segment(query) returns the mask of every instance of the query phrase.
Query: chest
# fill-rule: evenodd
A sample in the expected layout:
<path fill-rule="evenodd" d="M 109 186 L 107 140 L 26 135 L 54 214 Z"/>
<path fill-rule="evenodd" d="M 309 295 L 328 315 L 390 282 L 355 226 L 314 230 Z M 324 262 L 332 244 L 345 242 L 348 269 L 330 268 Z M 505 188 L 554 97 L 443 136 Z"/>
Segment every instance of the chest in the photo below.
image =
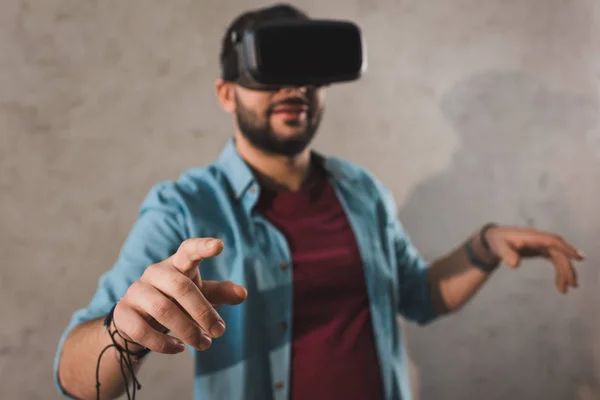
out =
<path fill-rule="evenodd" d="M 211 224 L 202 223 L 202 228 L 213 227 L 211 232 L 198 232 L 198 236 L 217 236 L 225 241 L 225 249 L 221 255 L 213 259 L 207 259 L 201 265 L 201 273 L 205 279 L 230 280 L 246 287 L 256 300 L 268 297 L 271 302 L 277 294 L 275 303 L 283 305 L 283 298 L 291 300 L 291 293 L 310 295 L 342 288 L 346 290 L 363 290 L 365 281 L 371 295 L 378 292 L 382 286 L 395 285 L 394 256 L 387 244 L 390 240 L 377 207 L 368 196 L 358 197 L 349 188 L 346 192 L 329 187 L 322 190 L 318 199 L 311 199 L 310 207 L 305 201 L 298 210 L 287 198 L 284 208 L 259 208 L 251 217 L 236 209 L 223 214 Z"/>
<path fill-rule="evenodd" d="M 356 236 L 341 204 L 332 201 L 329 206 L 318 208 L 313 214 L 289 218 L 280 218 L 276 215 L 269 215 L 269 221 L 280 230 L 288 245 L 290 254 L 294 292 L 294 296 L 297 300 L 307 298 L 322 298 L 330 295 L 341 296 L 352 296 L 358 292 L 363 293 L 365 276 L 363 262 Z"/>
<path fill-rule="evenodd" d="M 335 193 L 331 185 L 320 185 L 318 194 L 314 196 L 300 193 L 296 195 L 287 194 L 274 199 L 261 209 L 262 216 L 281 233 L 288 247 L 293 271 L 294 288 L 296 292 L 314 291 L 332 289 L 339 287 L 350 289 L 354 286 L 361 285 L 364 280 L 363 264 L 358 242 L 345 209 Z"/>

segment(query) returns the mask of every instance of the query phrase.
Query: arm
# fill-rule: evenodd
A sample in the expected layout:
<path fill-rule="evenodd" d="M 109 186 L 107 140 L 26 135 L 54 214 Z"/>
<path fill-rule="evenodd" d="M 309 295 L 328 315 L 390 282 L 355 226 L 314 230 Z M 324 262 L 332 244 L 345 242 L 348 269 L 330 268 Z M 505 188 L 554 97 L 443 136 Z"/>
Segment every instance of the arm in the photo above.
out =
<path fill-rule="evenodd" d="M 207 238 L 194 238 L 184 241 L 174 255 L 159 263 L 149 266 L 139 280 L 135 281 L 115 307 L 110 332 L 114 328 L 128 343 L 129 351 L 135 353 L 145 348 L 165 354 L 177 354 L 185 350 L 184 341 L 201 352 L 211 346 L 213 338 L 219 338 L 225 331 L 225 323 L 214 308 L 223 304 L 236 305 L 245 300 L 247 293 L 245 289 L 230 282 L 202 281 L 197 265 L 204 259 L 218 255 L 223 250 L 223 243 L 219 240 Z M 103 319 L 95 319 L 80 324 L 71 331 L 64 344 L 58 367 L 59 377 L 64 391 L 79 398 L 96 399 L 96 384 L 100 383 L 101 398 L 116 398 L 126 390 L 125 382 L 132 382 L 130 374 L 123 377 L 118 352 L 111 350 L 101 359 L 98 383 L 95 378 L 100 355 L 106 346 L 112 343 L 108 333 L 104 331 Z M 116 339 L 118 344 L 125 348 L 123 339 Z M 169 331 L 178 337 L 168 336 Z M 133 370 L 139 369 L 139 363 Z"/>
<path fill-rule="evenodd" d="M 467 239 L 475 256 L 480 259 L 483 264 L 489 265 L 489 268 L 482 268 L 474 264 L 470 258 L 466 248 L 467 243 L 455 249 L 448 254 L 432 263 L 428 274 L 431 298 L 436 312 L 441 315 L 455 311 L 459 309 L 474 296 L 487 280 L 499 264 L 499 259 L 489 252 L 482 243 L 483 236 L 479 233 Z"/>
<path fill-rule="evenodd" d="M 386 230 L 393 241 L 393 251 L 397 270 L 399 287 L 398 312 L 408 320 L 422 324 L 428 323 L 440 316 L 457 310 L 469 301 L 488 279 L 500 262 L 517 269 L 522 258 L 531 257 L 543 257 L 551 260 L 556 270 L 556 286 L 559 292 L 566 293 L 569 287 L 577 288 L 577 275 L 571 260 L 583 261 L 583 254 L 558 235 L 527 228 L 504 226 L 488 225 L 466 240 L 462 245 L 443 257 L 431 263 L 427 263 L 413 244 L 398 217 L 397 206 L 391 192 L 379 182 L 375 181 L 382 196 L 382 207 L 386 216 Z M 467 252 L 467 242 L 470 246 L 471 252 Z"/>
<path fill-rule="evenodd" d="M 556 284 L 558 291 L 565 294 L 569 287 L 577 288 L 577 277 L 570 259 L 583 260 L 582 254 L 561 238 L 553 234 L 529 229 L 502 226 L 498 227 L 494 226 L 484 231 L 480 231 L 465 242 L 471 245 L 472 252 L 470 257 L 465 245 L 461 246 L 445 256 L 433 262 L 429 272 L 429 281 L 430 293 L 436 312 L 440 314 L 445 314 L 458 310 L 474 296 L 491 275 L 495 268 L 502 262 L 516 269 L 522 257 L 546 257 L 552 261 L 556 270 Z M 477 266 L 474 259 L 489 267 Z"/>
<path fill-rule="evenodd" d="M 59 365 L 60 381 L 65 391 L 70 395 L 80 399 L 96 399 L 96 368 L 99 356 L 103 349 L 112 343 L 109 333 L 105 331 L 103 324 L 103 318 L 98 318 L 83 323 L 72 330 L 65 343 Z M 101 361 L 99 375 L 101 384 L 100 388 L 101 398 L 106 399 L 116 398 L 125 392 L 125 386 L 120 366 L 118 352 L 112 348 L 105 352 Z M 133 351 L 142 350 L 140 346 L 133 345 L 129 347 Z M 136 374 L 141 364 L 134 361 L 134 370 Z M 131 376 L 126 369 L 127 381 L 131 382 Z M 123 346 L 123 341 L 119 338 L 117 342 Z"/>
<path fill-rule="evenodd" d="M 115 304 L 113 323 L 124 337 L 153 351 L 170 354 L 181 353 L 184 341 L 199 350 L 205 350 L 210 344 L 210 338 L 206 335 L 213 323 L 222 321 L 213 306 L 220 304 L 238 304 L 245 299 L 246 291 L 229 282 L 200 281 L 198 265 L 202 258 L 215 256 L 221 252 L 223 245 L 220 241 L 210 248 L 208 239 L 186 239 L 184 225 L 174 201 L 173 186 L 164 186 L 158 190 L 152 191 L 144 203 L 137 221 L 124 244 L 118 260 L 114 267 L 101 277 L 98 288 L 90 304 L 74 314 L 70 324 L 61 338 L 56 354 L 54 368 L 55 386 L 64 395 L 84 399 L 96 399 L 96 369 L 99 357 L 103 349 L 112 342 L 103 325 L 104 317 Z M 101 357 L 99 381 L 102 398 L 115 398 L 126 389 L 116 349 L 111 348 Z M 165 334 L 163 326 L 182 340 Z M 219 337 L 223 332 L 211 333 L 212 337 Z"/>
<path fill-rule="evenodd" d="M 411 241 L 398 217 L 394 200 L 389 191 L 381 186 L 387 218 L 388 232 L 393 238 L 400 293 L 398 307 L 399 313 L 408 320 L 422 324 L 428 323 L 440 316 L 458 310 L 470 300 L 490 277 L 495 269 L 501 262 L 516 269 L 524 257 L 544 257 L 551 260 L 556 269 L 556 286 L 560 293 L 566 293 L 569 287 L 577 288 L 577 275 L 571 260 L 581 261 L 583 254 L 557 235 L 532 229 L 506 226 L 494 226 L 484 231 L 480 230 L 447 255 L 429 263 L 425 261 Z M 467 253 L 467 242 L 472 251 Z M 480 267 L 486 264 L 490 267 Z"/>
<path fill-rule="evenodd" d="M 111 342 L 108 333 L 104 331 L 103 319 L 117 301 L 124 296 L 131 284 L 141 277 L 148 266 L 166 259 L 177 250 L 180 243 L 185 239 L 183 225 L 173 194 L 173 185 L 158 185 L 151 190 L 141 206 L 139 216 L 124 243 L 115 266 L 100 278 L 97 290 L 87 307 L 79 310 L 73 315 L 71 322 L 63 334 L 58 347 L 54 363 L 55 383 L 59 392 L 79 398 L 96 398 L 96 379 L 95 374 L 98 357 L 103 348 Z M 125 389 L 116 350 L 112 348 L 103 355 L 100 366 L 102 369 L 101 390 L 108 395 L 120 394 Z"/>

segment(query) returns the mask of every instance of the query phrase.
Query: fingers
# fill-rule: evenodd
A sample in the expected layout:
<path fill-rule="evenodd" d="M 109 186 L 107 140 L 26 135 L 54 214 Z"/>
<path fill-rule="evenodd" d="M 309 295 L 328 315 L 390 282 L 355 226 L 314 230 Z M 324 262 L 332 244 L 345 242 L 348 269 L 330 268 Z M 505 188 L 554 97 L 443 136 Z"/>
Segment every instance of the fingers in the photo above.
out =
<path fill-rule="evenodd" d="M 247 297 L 247 290 L 241 286 L 237 285 L 232 282 L 203 281 L 202 291 L 206 299 L 215 307 L 225 304 L 230 305 L 236 305 L 242 303 Z"/>
<path fill-rule="evenodd" d="M 242 287 L 229 282 L 208 281 L 204 284 L 200 280 L 198 265 L 203 259 L 220 254 L 223 249 L 223 243 L 220 239 L 206 238 L 194 238 L 183 241 L 176 253 L 163 262 L 147 267 L 140 279 L 132 284 L 115 310 L 115 324 L 119 313 L 118 329 L 127 339 L 156 352 L 175 354 L 185 349 L 182 340 L 201 351 L 207 349 L 212 343 L 211 337 L 216 338 L 222 336 L 225 331 L 225 323 L 213 306 L 224 304 L 237 305 L 246 299 L 247 291 Z M 179 340 L 160 331 L 162 326 L 182 339 Z M 201 289 L 204 285 L 206 292 L 206 297 Z"/>
<path fill-rule="evenodd" d="M 571 258 L 575 259 L 579 261 L 583 260 L 584 256 L 582 252 L 564 240 L 562 237 L 554 235 L 549 235 L 548 242 L 549 240 L 548 247 L 552 247 L 563 251 L 567 255 Z"/>
<path fill-rule="evenodd" d="M 179 306 L 154 287 L 141 281 L 138 281 L 132 285 L 130 292 L 130 296 L 138 300 L 131 305 L 139 310 L 143 315 L 147 315 L 151 317 L 157 322 L 172 332 L 182 340 L 197 349 L 202 351 L 208 348 L 212 342 L 211 338 L 201 329 L 199 325 L 186 316 Z"/>
<path fill-rule="evenodd" d="M 555 266 L 556 272 L 555 284 L 559 292 L 563 294 L 567 293 L 569 287 L 576 288 L 578 287 L 576 271 L 571 261 L 573 259 L 579 261 L 584 259 L 583 253 L 570 244 L 561 237 L 557 235 L 540 232 L 535 232 L 537 239 L 537 243 L 531 243 L 529 247 L 537 248 L 540 253 L 547 256 Z"/>
<path fill-rule="evenodd" d="M 577 281 L 577 276 L 576 271 L 566 254 L 560 250 L 555 248 L 551 248 L 548 253 L 549 257 L 555 266 L 557 272 L 556 285 L 558 290 L 562 293 L 566 293 L 569 286 L 575 288 L 578 286 Z"/>
<path fill-rule="evenodd" d="M 195 271 L 202 259 L 215 256 L 221 253 L 223 249 L 223 243 L 220 239 L 206 238 L 193 238 L 184 241 L 174 255 L 170 259 L 172 265 L 184 274 Z"/>
<path fill-rule="evenodd" d="M 179 340 L 173 337 L 159 332 L 150 326 L 146 320 L 136 311 L 125 303 L 120 303 L 114 311 L 114 323 L 118 331 L 127 339 L 132 341 L 153 351 L 166 354 L 175 354 L 180 353 L 185 350 L 184 344 Z"/>
<path fill-rule="evenodd" d="M 555 248 L 561 250 L 570 258 L 580 261 L 584 259 L 585 257 L 583 253 L 565 240 L 565 239 L 558 235 L 532 229 L 521 229 L 519 235 L 510 239 L 517 248 L 528 247 L 535 249 L 542 249 Z"/>
<path fill-rule="evenodd" d="M 142 277 L 141 280 L 148 283 L 178 303 L 201 328 L 213 337 L 219 337 L 225 332 L 225 326 L 224 322 L 211 304 L 204 296 L 196 284 L 191 280 L 173 267 L 170 268 L 164 265 L 154 265 L 147 268 Z"/>

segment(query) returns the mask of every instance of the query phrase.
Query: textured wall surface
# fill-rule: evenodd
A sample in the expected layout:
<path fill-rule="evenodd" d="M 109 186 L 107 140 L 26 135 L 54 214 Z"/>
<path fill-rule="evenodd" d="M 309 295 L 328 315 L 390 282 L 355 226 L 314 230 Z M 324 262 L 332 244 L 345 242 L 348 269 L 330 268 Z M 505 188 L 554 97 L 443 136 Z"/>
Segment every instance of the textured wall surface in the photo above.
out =
<path fill-rule="evenodd" d="M 418 247 L 429 260 L 445 253 L 488 219 L 557 231 L 585 251 L 589 259 L 579 265 L 580 289 L 563 297 L 553 289 L 553 268 L 543 262 L 527 262 L 516 272 L 503 268 L 461 313 L 426 327 L 407 326 L 416 399 L 507 399 L 600 399 L 600 142 L 598 85 L 600 76 L 600 3 L 594 0 L 440 0 L 436 1 L 334 0 L 297 3 L 316 16 L 356 19 L 364 29 L 369 49 L 369 73 L 361 82 L 330 89 L 325 119 L 316 145 L 323 151 L 357 161 L 376 173 L 397 195 L 402 220 Z M 266 3 L 246 1 L 135 0 L 121 1 L 43 0 L 3 0 L 0 4 L 0 256 L 0 391 L 2 399 L 58 399 L 50 377 L 56 344 L 73 311 L 89 302 L 101 273 L 111 267 L 147 190 L 159 180 L 176 178 L 183 169 L 212 161 L 231 133 L 231 119 L 218 108 L 213 89 L 220 37 L 227 23 L 244 8 Z M 154 355 L 140 376 L 143 399 L 191 399 L 191 357 Z"/>

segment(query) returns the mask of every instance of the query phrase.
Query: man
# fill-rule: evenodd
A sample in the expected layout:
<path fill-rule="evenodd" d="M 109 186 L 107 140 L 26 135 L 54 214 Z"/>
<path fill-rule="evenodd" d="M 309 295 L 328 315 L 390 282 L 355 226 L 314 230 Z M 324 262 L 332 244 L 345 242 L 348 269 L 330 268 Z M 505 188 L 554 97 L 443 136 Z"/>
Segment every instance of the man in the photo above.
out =
<path fill-rule="evenodd" d="M 59 345 L 55 366 L 56 383 L 63 394 L 83 398 L 96 398 L 96 370 L 101 351 L 112 342 L 110 333 L 116 333 L 116 343 L 134 353 L 151 351 L 169 354 L 184 352 L 184 344 L 191 346 L 195 361 L 195 398 L 200 399 L 410 399 L 406 362 L 396 318 L 397 314 L 422 325 L 462 307 L 478 290 L 501 262 L 515 268 L 523 257 L 541 256 L 550 259 L 556 268 L 556 287 L 563 293 L 578 283 L 571 260 L 582 260 L 581 253 L 556 235 L 532 230 L 488 224 L 447 255 L 428 265 L 414 248 L 397 217 L 391 193 L 367 171 L 347 161 L 320 155 L 309 148 L 323 114 L 324 88 L 307 87 L 265 88 L 244 83 L 234 69 L 232 38 L 257 22 L 284 19 L 306 19 L 306 15 L 291 6 L 279 5 L 243 14 L 232 23 L 224 37 L 221 58 L 224 76 L 216 81 L 216 93 L 221 106 L 235 117 L 235 134 L 217 161 L 205 168 L 190 169 L 176 182 L 160 183 L 152 189 L 114 267 L 101 278 L 98 290 L 88 306 L 76 312 Z M 111 347 L 98 366 L 101 398 L 114 398 L 126 390 L 117 351 Z M 135 371 L 142 363 L 133 361 Z"/>

